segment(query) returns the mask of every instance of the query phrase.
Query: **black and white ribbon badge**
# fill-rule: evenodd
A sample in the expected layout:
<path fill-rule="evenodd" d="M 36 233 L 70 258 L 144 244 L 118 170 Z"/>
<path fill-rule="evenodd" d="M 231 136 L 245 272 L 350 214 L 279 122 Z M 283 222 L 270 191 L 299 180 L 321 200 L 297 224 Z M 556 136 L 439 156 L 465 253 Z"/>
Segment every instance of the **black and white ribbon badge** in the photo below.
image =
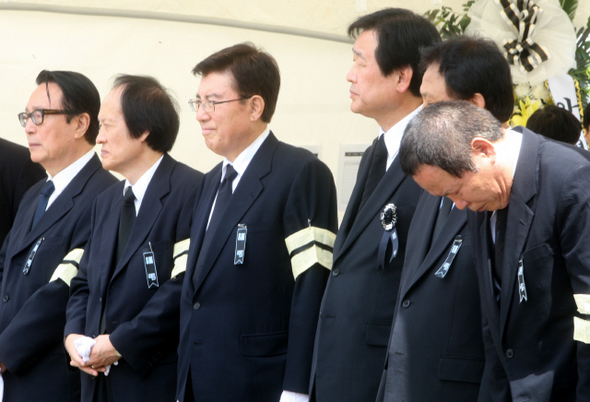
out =
<path fill-rule="evenodd" d="M 377 268 L 384 268 L 386 264 L 387 250 L 389 245 L 391 245 L 391 254 L 389 260 L 390 263 L 397 255 L 399 247 L 399 241 L 397 233 L 396 224 L 398 218 L 397 207 L 393 202 L 385 205 L 384 209 L 380 212 L 380 222 L 384 229 L 384 231 L 379 245 L 378 256 L 378 261 Z"/>
<path fill-rule="evenodd" d="M 159 287 L 159 283 L 156 266 L 154 253 L 150 242 L 148 242 L 150 249 L 150 251 L 143 253 L 144 263 L 147 285 L 148 289 L 152 287 L 152 286 Z"/>
<path fill-rule="evenodd" d="M 524 278 L 524 267 L 523 258 L 522 255 L 518 263 L 518 270 L 517 277 L 518 281 L 519 297 L 519 303 L 521 303 L 524 301 L 528 301 L 528 297 L 526 289 L 526 286 Z"/>
<path fill-rule="evenodd" d="M 39 238 L 35 244 L 30 251 L 22 271 L 24 275 L 28 275 L 35 257 L 39 248 L 40 248 L 41 244 L 45 239 L 46 238 Z"/>
<path fill-rule="evenodd" d="M 244 224 L 238 224 L 238 227 L 236 235 L 236 241 L 234 261 L 234 265 L 242 265 L 244 262 L 245 252 L 246 246 L 247 230 L 247 226 Z"/>
<path fill-rule="evenodd" d="M 443 264 L 441 266 L 434 275 L 442 279 L 446 276 L 454 260 L 458 253 L 463 241 L 461 236 L 457 235 L 454 240 L 449 253 Z"/>

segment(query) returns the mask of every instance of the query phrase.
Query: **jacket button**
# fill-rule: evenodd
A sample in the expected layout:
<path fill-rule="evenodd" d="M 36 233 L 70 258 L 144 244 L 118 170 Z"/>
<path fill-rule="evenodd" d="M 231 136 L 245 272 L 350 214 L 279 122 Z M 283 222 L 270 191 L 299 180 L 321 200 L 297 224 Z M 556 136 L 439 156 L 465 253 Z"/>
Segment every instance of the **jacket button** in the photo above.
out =
<path fill-rule="evenodd" d="M 332 269 L 332 274 L 333 276 L 337 276 L 339 275 L 339 271 L 338 269 L 334 269 L 333 271 Z"/>
<path fill-rule="evenodd" d="M 506 357 L 510 359 L 514 357 L 514 353 L 513 349 L 507 349 L 506 352 Z"/>
<path fill-rule="evenodd" d="M 408 308 L 409 307 L 411 303 L 409 299 L 405 299 L 402 304 L 402 305 L 404 308 Z"/>
<path fill-rule="evenodd" d="M 3 302 L 5 302 L 5 303 L 9 301 L 10 298 L 8 294 L 5 294 L 3 298 Z"/>
<path fill-rule="evenodd" d="M 200 304 L 199 302 L 195 302 L 193 306 L 194 310 L 196 310 L 200 309 Z"/>

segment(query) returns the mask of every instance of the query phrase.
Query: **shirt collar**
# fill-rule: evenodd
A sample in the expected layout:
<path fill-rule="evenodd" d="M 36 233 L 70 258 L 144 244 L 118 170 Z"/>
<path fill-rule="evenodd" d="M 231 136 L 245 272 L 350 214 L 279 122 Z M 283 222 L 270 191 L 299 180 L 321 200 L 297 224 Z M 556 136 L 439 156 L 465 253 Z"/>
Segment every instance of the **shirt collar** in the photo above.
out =
<path fill-rule="evenodd" d="M 162 160 L 164 155 L 162 155 L 137 181 L 134 185 L 131 185 L 129 181 L 125 178 L 125 184 L 123 190 L 123 195 L 127 187 L 131 186 L 136 199 L 135 204 L 136 213 L 138 213 L 143 199 L 147 190 L 149 184 Z"/>
<path fill-rule="evenodd" d="M 233 184 L 233 189 L 235 189 L 240 179 L 246 170 L 249 164 L 258 150 L 262 144 L 266 139 L 270 133 L 270 129 L 267 128 L 243 151 L 236 158 L 232 163 L 224 157 L 223 164 L 223 168 L 221 177 L 221 181 L 225 177 L 226 167 L 230 162 L 237 173 L 236 179 L 235 177 Z"/>
<path fill-rule="evenodd" d="M 507 128 L 505 134 L 505 135 L 514 135 L 514 142 L 513 146 L 509 147 L 508 150 L 511 154 L 512 159 L 514 163 L 512 174 L 514 178 L 522 144 L 523 134 L 515 131 L 510 128 Z"/>
<path fill-rule="evenodd" d="M 76 161 L 61 171 L 53 177 L 47 172 L 48 177 L 47 181 L 52 180 L 54 185 L 55 190 L 50 197 L 48 201 L 47 208 L 52 204 L 55 200 L 65 189 L 68 185 L 77 175 L 83 168 L 92 158 L 95 154 L 92 149 L 85 154 Z"/>
<path fill-rule="evenodd" d="M 381 128 L 379 136 L 384 135 L 384 139 L 388 154 L 386 169 L 388 169 L 391 164 L 397 155 L 399 151 L 401 140 L 406 127 L 415 115 L 422 109 L 422 105 L 421 105 L 393 126 L 386 132 Z"/>

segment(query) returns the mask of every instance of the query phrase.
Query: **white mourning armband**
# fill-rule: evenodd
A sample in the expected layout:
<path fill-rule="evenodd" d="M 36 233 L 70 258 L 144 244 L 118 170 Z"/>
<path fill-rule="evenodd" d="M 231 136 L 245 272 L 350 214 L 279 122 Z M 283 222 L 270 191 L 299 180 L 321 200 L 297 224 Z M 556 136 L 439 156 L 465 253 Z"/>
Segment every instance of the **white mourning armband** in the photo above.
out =
<path fill-rule="evenodd" d="M 584 294 L 574 294 L 574 298 L 577 306 L 578 311 L 583 317 L 574 317 L 574 334 L 573 336 L 574 340 L 590 344 L 590 295 Z"/>
<path fill-rule="evenodd" d="M 49 282 L 60 279 L 69 287 L 72 279 L 77 275 L 78 271 L 79 264 L 85 250 L 81 248 L 77 248 L 70 251 L 65 257 L 55 270 Z"/>
<path fill-rule="evenodd" d="M 295 281 L 298 276 L 310 268 L 315 264 L 319 264 L 328 269 L 331 269 L 333 261 L 333 248 L 336 235 L 330 231 L 326 229 L 310 226 L 291 235 L 285 239 L 287 249 L 291 258 L 291 263 Z"/>
<path fill-rule="evenodd" d="M 190 244 L 190 238 L 188 238 L 178 242 L 174 245 L 173 253 L 174 267 L 171 273 L 171 279 L 175 278 L 186 271 L 188 257 L 188 253 Z"/>

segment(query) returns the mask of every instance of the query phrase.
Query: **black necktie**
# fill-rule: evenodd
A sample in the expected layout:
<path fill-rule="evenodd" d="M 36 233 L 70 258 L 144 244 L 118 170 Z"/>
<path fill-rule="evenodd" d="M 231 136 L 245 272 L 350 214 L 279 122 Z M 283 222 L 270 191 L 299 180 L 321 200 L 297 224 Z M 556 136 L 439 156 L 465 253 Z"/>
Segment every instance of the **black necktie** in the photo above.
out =
<path fill-rule="evenodd" d="M 51 195 L 55 189 L 53 182 L 50 180 L 46 182 L 46 183 L 40 195 L 39 201 L 37 207 L 33 222 L 32 227 L 34 227 L 40 219 L 43 214 L 44 214 L 47 207 L 48 201 Z"/>
<path fill-rule="evenodd" d="M 219 223 L 220 218 L 222 217 L 231 197 L 233 193 L 232 187 L 233 181 L 236 177 L 237 173 L 231 164 L 228 164 L 226 168 L 226 172 L 223 180 L 220 185 L 216 201 L 215 202 L 214 209 L 209 222 L 208 229 L 215 228 Z"/>
<path fill-rule="evenodd" d="M 501 285 L 502 281 L 503 261 L 505 241 L 506 241 L 506 233 L 507 215 L 508 207 L 496 211 L 495 243 L 494 270 L 495 275 L 499 285 Z"/>
<path fill-rule="evenodd" d="M 135 201 L 135 197 L 133 192 L 131 186 L 128 186 L 125 191 L 122 204 L 118 235 L 116 261 L 117 263 L 120 259 L 126 246 L 136 219 Z"/>
<path fill-rule="evenodd" d="M 368 176 L 362 196 L 359 208 L 362 208 L 377 186 L 385 173 L 388 154 L 384 139 L 384 133 L 376 143 L 375 150 L 371 163 Z"/>
<path fill-rule="evenodd" d="M 216 228 L 221 222 L 222 217 L 233 193 L 232 189 L 233 181 L 237 177 L 237 173 L 232 165 L 228 164 L 226 168 L 226 172 L 223 180 L 220 185 L 212 214 L 201 247 L 201 251 L 197 260 L 195 271 L 192 279 L 195 286 L 196 287 L 202 266 L 204 262 L 204 257 L 213 237 L 213 233 L 215 233 Z"/>
<path fill-rule="evenodd" d="M 440 206 L 439 210 L 435 224 L 433 233 L 432 238 L 432 243 L 441 231 L 444 225 L 452 208 L 453 201 L 446 197 L 443 197 L 442 205 Z"/>
<path fill-rule="evenodd" d="M 115 266 L 119 261 L 127 244 L 136 219 L 135 200 L 135 196 L 130 185 L 125 190 L 125 191 L 121 208 L 121 214 L 120 218 L 117 243 L 115 264 L 112 265 L 110 271 L 109 276 L 107 281 L 109 281 L 115 268 Z M 101 319 L 99 330 L 101 335 L 102 334 L 106 333 L 106 318 L 105 314 L 106 304 L 106 293 L 103 301 Z"/>

